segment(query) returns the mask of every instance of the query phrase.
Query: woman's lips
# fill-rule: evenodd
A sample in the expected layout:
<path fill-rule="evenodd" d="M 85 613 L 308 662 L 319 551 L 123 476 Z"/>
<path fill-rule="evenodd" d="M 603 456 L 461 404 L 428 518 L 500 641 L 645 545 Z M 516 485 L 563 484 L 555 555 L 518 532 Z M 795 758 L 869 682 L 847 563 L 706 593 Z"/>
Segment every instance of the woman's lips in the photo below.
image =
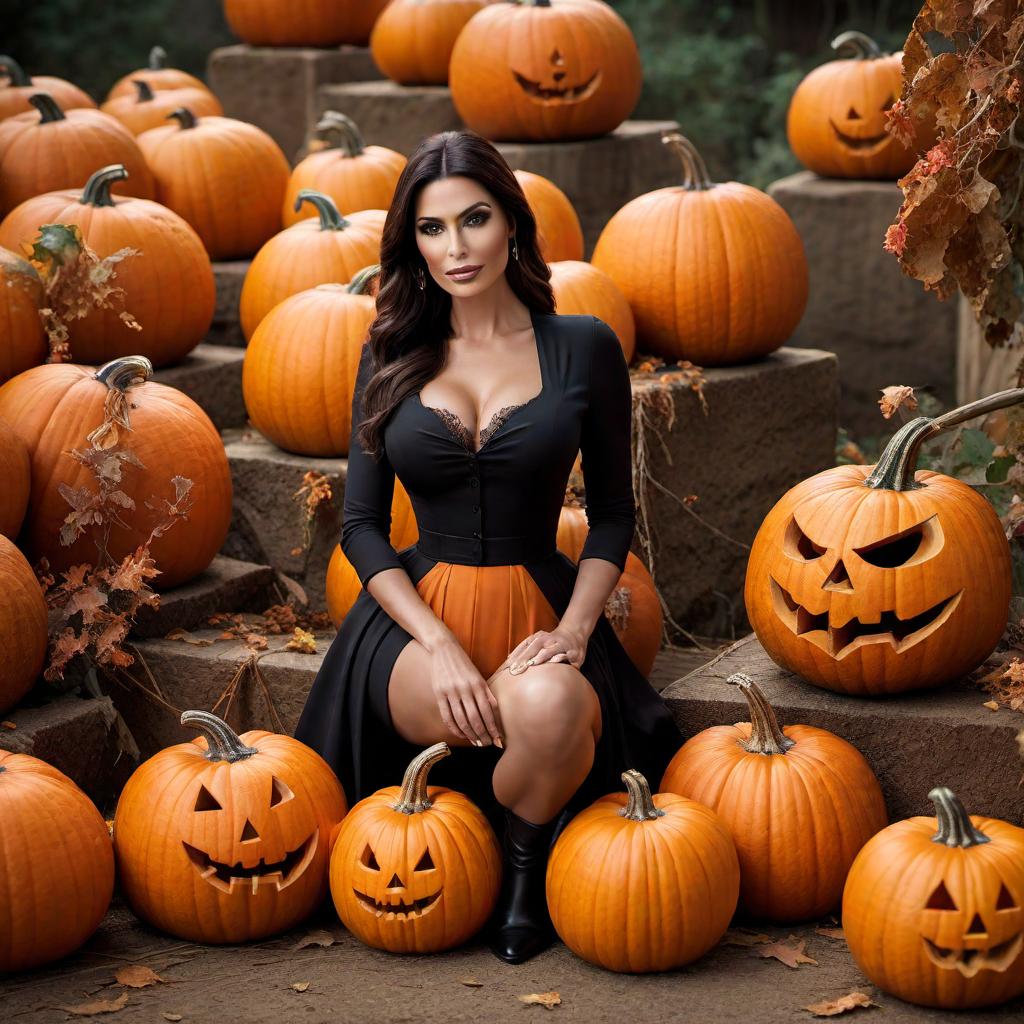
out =
<path fill-rule="evenodd" d="M 445 275 L 457 281 L 468 281 L 477 275 L 482 268 L 481 266 L 478 266 L 473 269 L 457 272 L 449 272 Z"/>

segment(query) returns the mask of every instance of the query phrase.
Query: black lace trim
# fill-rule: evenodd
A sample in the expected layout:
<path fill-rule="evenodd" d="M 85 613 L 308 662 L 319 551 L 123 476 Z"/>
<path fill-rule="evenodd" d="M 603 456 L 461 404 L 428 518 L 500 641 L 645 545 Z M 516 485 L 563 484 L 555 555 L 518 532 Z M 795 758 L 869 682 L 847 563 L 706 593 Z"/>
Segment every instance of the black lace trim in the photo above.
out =
<path fill-rule="evenodd" d="M 513 412 L 528 403 L 523 403 L 502 407 L 493 415 L 485 428 L 480 433 L 480 448 L 474 449 L 472 445 L 473 439 L 472 433 L 456 414 L 446 408 L 427 406 L 439 416 L 456 439 L 471 452 L 478 452 L 504 423 Z"/>

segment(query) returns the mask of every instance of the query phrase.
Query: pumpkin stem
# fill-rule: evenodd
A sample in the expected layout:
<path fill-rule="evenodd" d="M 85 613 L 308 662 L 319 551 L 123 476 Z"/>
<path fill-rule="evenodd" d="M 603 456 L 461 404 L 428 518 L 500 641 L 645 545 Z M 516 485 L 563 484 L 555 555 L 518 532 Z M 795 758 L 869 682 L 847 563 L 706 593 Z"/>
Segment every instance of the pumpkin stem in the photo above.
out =
<path fill-rule="evenodd" d="M 627 819 L 641 822 L 656 819 L 666 814 L 655 806 L 648 782 L 643 774 L 634 769 L 628 769 L 620 775 L 628 793 L 627 803 L 618 814 Z"/>
<path fill-rule="evenodd" d="M 393 809 L 399 813 L 410 814 L 423 812 L 432 806 L 428 798 L 426 781 L 429 770 L 436 762 L 450 755 L 450 749 L 446 743 L 442 741 L 420 752 L 410 763 L 404 775 L 400 796 Z"/>
<path fill-rule="evenodd" d="M 351 118 L 337 111 L 329 110 L 324 112 L 314 128 L 318 135 L 330 142 L 332 137 L 338 140 L 328 148 L 337 148 L 341 149 L 345 157 L 353 157 L 361 155 L 364 150 L 364 141 L 356 124 Z"/>
<path fill-rule="evenodd" d="M 740 745 L 748 752 L 767 755 L 775 755 L 784 754 L 795 745 L 795 741 L 785 736 L 772 707 L 757 684 L 745 673 L 738 672 L 728 677 L 727 682 L 738 686 L 746 699 L 748 704 L 751 720 L 751 735 L 749 741 Z"/>
<path fill-rule="evenodd" d="M 162 70 L 167 56 L 166 52 L 162 46 L 158 45 L 152 47 L 149 53 L 148 66 L 150 70 Z"/>
<path fill-rule="evenodd" d="M 876 59 L 884 56 L 883 52 L 875 41 L 865 34 L 858 31 L 846 31 L 834 38 L 831 43 L 831 47 L 836 51 L 837 55 L 845 51 L 858 60 L 871 59 Z"/>
<path fill-rule="evenodd" d="M 672 131 L 664 131 L 662 135 L 661 141 L 672 148 L 683 164 L 684 176 L 682 186 L 685 190 L 700 191 L 708 190 L 714 187 L 702 157 L 691 141 L 680 133 Z"/>
<path fill-rule="evenodd" d="M 192 726 L 204 734 L 208 742 L 208 750 L 205 756 L 208 761 L 225 761 L 232 763 L 245 759 L 259 753 L 258 749 L 244 745 L 239 736 L 221 719 L 209 712 L 198 710 L 186 710 L 181 715 L 180 721 L 182 725 Z"/>
<path fill-rule="evenodd" d="M 126 179 L 129 175 L 123 164 L 112 164 L 99 169 L 90 176 L 84 188 L 80 200 L 80 204 L 98 207 L 105 206 L 114 206 L 115 204 L 110 192 L 112 184 L 117 181 Z"/>
<path fill-rule="evenodd" d="M 136 103 L 148 102 L 154 100 L 154 93 L 148 82 L 143 79 L 132 79 L 137 91 Z"/>
<path fill-rule="evenodd" d="M 933 842 L 940 843 L 948 846 L 965 848 L 990 842 L 991 838 L 975 827 L 961 802 L 948 787 L 936 787 L 929 792 L 928 797 L 935 804 L 938 830 L 932 838 Z"/>
<path fill-rule="evenodd" d="M 974 418 L 1024 401 L 1024 389 L 1016 388 L 1002 391 L 951 410 L 935 418 L 917 417 L 901 427 L 887 445 L 871 473 L 864 481 L 867 486 L 877 489 L 905 491 L 923 487 L 915 479 L 918 456 L 923 443 L 940 432 Z"/>
<path fill-rule="evenodd" d="M 197 126 L 198 120 L 192 111 L 186 107 L 180 107 L 168 114 L 166 118 L 178 120 L 181 129 L 191 129 Z"/>
<path fill-rule="evenodd" d="M 299 211 L 304 203 L 308 202 L 314 206 L 319 216 L 321 232 L 330 230 L 337 231 L 344 230 L 350 226 L 350 222 L 342 216 L 332 198 L 324 193 L 311 189 L 303 189 L 297 194 L 294 206 L 295 213 Z"/>
<path fill-rule="evenodd" d="M 372 282 L 381 272 L 381 264 L 374 264 L 361 269 L 355 274 L 350 282 L 345 287 L 346 292 L 350 294 L 366 294 Z"/>
<path fill-rule="evenodd" d="M 27 87 L 32 85 L 31 79 L 17 61 L 13 58 L 7 55 L 0 55 L 0 67 L 6 71 L 13 87 Z"/>
<path fill-rule="evenodd" d="M 50 123 L 66 119 L 65 114 L 51 94 L 44 92 L 32 94 L 28 99 L 29 103 L 37 109 L 41 115 L 40 123 Z"/>
<path fill-rule="evenodd" d="M 148 381 L 153 374 L 153 365 L 147 357 L 137 355 L 118 358 L 103 365 L 94 374 L 95 379 L 103 383 L 111 390 L 127 391 L 129 387 Z"/>

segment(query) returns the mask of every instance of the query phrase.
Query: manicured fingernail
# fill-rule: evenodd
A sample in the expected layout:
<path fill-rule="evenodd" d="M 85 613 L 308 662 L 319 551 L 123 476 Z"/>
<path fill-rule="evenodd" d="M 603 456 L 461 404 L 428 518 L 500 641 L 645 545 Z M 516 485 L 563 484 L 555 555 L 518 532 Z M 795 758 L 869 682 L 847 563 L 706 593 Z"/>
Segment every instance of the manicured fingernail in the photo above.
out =
<path fill-rule="evenodd" d="M 496 746 L 501 749 L 503 749 L 503 743 L 500 738 L 496 738 L 494 741 L 495 746 Z"/>
<path fill-rule="evenodd" d="M 473 740 L 473 745 L 479 747 L 483 745 L 481 740 Z"/>

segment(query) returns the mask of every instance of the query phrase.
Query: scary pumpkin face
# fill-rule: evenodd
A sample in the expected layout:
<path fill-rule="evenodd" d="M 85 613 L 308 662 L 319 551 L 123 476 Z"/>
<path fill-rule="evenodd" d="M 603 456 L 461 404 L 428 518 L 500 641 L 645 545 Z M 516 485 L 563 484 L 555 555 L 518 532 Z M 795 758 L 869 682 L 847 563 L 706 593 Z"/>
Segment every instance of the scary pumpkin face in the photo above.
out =
<path fill-rule="evenodd" d="M 435 909 L 443 888 L 441 873 L 435 864 L 427 845 L 420 856 L 405 857 L 406 850 L 401 851 L 403 862 L 392 865 L 389 858 L 385 857 L 387 868 L 382 868 L 371 844 L 367 843 L 358 861 L 353 878 L 353 893 L 365 910 L 379 918 L 404 922 L 421 917 Z"/>
<path fill-rule="evenodd" d="M 346 810 L 344 795 L 333 773 L 318 755 L 290 737 L 252 731 L 238 738 L 223 722 L 204 712 L 186 712 L 182 719 L 205 730 L 207 739 L 168 748 L 141 765 L 126 785 L 116 810 L 114 836 L 121 879 L 131 904 L 139 916 L 176 935 L 204 942 L 237 942 L 284 930 L 311 912 L 324 896 L 330 839 Z"/>

